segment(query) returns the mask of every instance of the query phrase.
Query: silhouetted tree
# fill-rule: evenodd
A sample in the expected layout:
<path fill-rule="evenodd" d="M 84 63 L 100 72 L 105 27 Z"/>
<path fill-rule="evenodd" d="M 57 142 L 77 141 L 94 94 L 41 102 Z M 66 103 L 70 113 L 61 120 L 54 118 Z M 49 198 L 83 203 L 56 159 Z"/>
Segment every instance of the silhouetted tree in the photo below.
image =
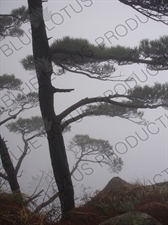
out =
<path fill-rule="evenodd" d="M 61 204 L 61 208 L 63 215 L 74 207 L 74 192 L 65 149 L 62 133 L 65 126 L 82 117 L 94 115 L 98 115 L 98 109 L 93 106 L 87 106 L 85 105 L 99 102 L 105 105 L 101 106 L 107 109 L 109 104 L 111 104 L 112 108 L 108 109 L 106 114 L 112 116 L 117 114 L 115 110 L 120 108 L 120 113 L 128 113 L 131 109 L 133 114 L 142 115 L 137 110 L 137 108 L 152 108 L 163 107 L 167 108 L 167 84 L 163 85 L 156 84 L 152 87 L 146 86 L 142 88 L 138 87 L 134 90 L 130 90 L 126 95 L 121 95 L 117 94 L 104 97 L 86 98 L 81 100 L 68 108 L 58 115 L 56 115 L 54 108 L 54 94 L 58 92 L 68 92 L 74 89 L 59 89 L 52 86 L 51 79 L 53 72 L 53 67 L 52 62 L 54 62 L 59 68 L 56 73 L 62 74 L 68 71 L 79 74 L 83 74 L 91 78 L 95 78 L 101 80 L 114 80 L 112 75 L 116 69 L 116 65 L 126 65 L 136 63 L 146 64 L 149 69 L 154 70 L 167 70 L 167 60 L 160 60 L 163 56 L 164 52 L 163 47 L 160 52 L 157 47 L 158 40 L 154 41 L 156 45 L 148 40 L 143 40 L 138 47 L 134 48 L 119 46 L 108 48 L 104 46 L 94 46 L 84 39 L 75 39 L 67 37 L 60 40 L 56 40 L 49 48 L 42 11 L 42 0 L 28 0 L 28 3 L 30 18 L 32 33 L 33 57 L 29 56 L 25 59 L 22 62 L 26 69 L 31 69 L 35 68 L 39 86 L 39 92 L 38 92 L 41 111 L 46 130 L 51 160 L 55 179 L 58 187 L 60 200 Z M 64 122 L 66 116 L 81 106 L 86 106 L 85 110 L 80 115 L 68 120 Z M 166 44 L 167 37 L 160 39 L 161 46 Z M 161 94 L 156 91 L 158 87 L 162 90 Z M 101 115 L 106 115 L 103 111 L 99 110 Z M 150 91 L 152 92 L 150 96 Z"/>

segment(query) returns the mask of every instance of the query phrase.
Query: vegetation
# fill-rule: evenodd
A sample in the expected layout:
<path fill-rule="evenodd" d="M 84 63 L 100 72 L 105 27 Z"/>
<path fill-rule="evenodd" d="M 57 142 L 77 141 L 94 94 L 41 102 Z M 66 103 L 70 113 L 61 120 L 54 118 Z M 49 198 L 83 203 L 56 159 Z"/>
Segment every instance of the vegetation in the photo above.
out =
<path fill-rule="evenodd" d="M 85 75 L 91 78 L 102 80 L 113 80 L 113 74 L 116 70 L 116 66 L 125 65 L 129 65 L 135 63 L 141 63 L 147 65 L 148 69 L 153 70 L 167 70 L 167 55 L 166 51 L 168 43 L 168 36 L 161 37 L 159 40 L 154 40 L 150 41 L 146 39 L 141 41 L 140 45 L 134 48 L 119 46 L 108 48 L 104 46 L 94 46 L 84 39 L 65 37 L 56 41 L 49 47 L 42 11 L 42 0 L 28 0 L 28 10 L 24 7 L 12 11 L 10 15 L 1 15 L 1 24 L 4 25 L 0 27 L 1 39 L 10 36 L 18 36 L 23 34 L 23 30 L 19 27 L 30 19 L 32 34 L 33 52 L 33 56 L 29 56 L 21 61 L 25 69 L 35 69 L 39 86 L 38 98 L 43 121 L 45 126 L 45 133 L 47 137 L 52 167 L 54 176 L 58 189 L 58 193 L 61 205 L 61 210 L 64 218 L 75 207 L 73 186 L 71 178 L 71 172 L 69 169 L 67 156 L 63 138 L 63 131 L 68 125 L 77 120 L 86 116 L 99 115 L 104 115 L 112 117 L 118 115 L 124 118 L 129 119 L 138 116 L 141 120 L 143 113 L 136 110 L 140 108 L 154 108 L 163 107 L 167 109 L 168 103 L 167 88 L 167 84 L 162 85 L 157 83 L 152 87 L 147 86 L 141 87 L 137 87 L 124 95 L 117 94 L 106 97 L 86 98 L 79 101 L 62 112 L 57 116 L 54 109 L 54 95 L 58 92 L 70 92 L 74 89 L 59 89 L 52 86 L 51 79 L 53 73 L 57 73 L 53 71 L 53 63 L 59 68 L 58 74 L 63 74 L 68 71 Z M 2 138 L 3 145 L 0 152 L 2 163 L 6 172 L 5 176 L 1 174 L 2 177 L 10 182 L 14 180 L 16 185 L 10 189 L 13 191 L 20 190 L 16 178 L 18 167 L 13 167 L 7 148 Z M 119 1 L 131 6 L 142 13 L 142 8 L 161 14 L 161 18 L 154 14 L 146 14 L 150 17 L 155 18 L 162 20 L 162 16 L 167 16 L 167 2 L 163 0 L 161 5 L 151 4 L 145 4 L 151 1 L 142 1 L 138 4 L 137 1 Z M 18 94 L 13 108 L 18 111 L 1 122 L 1 125 L 12 119 L 16 119 L 17 115 L 25 109 L 25 105 L 29 104 L 28 109 L 38 105 L 36 92 L 26 95 Z M 35 118 L 24 120 L 20 118 L 16 123 L 7 124 L 8 129 L 14 132 L 19 132 L 24 135 L 36 130 L 36 126 L 29 127 L 29 122 L 34 121 Z M 14 80 L 12 86 L 14 89 L 18 88 L 22 83 L 13 76 L 9 77 L 3 75 L 2 79 L 4 82 L 2 88 L 10 89 L 10 87 L 5 80 L 8 79 L 9 83 Z M 86 106 L 85 110 L 78 116 L 63 122 L 66 117 L 72 112 L 82 106 Z M 116 170 L 121 170 L 122 160 L 113 160 L 114 165 L 120 165 Z M 86 145 L 91 141 L 95 142 L 85 135 Z M 101 111 L 96 104 L 88 105 L 97 102 L 101 104 Z M 37 126 L 41 125 L 41 120 L 36 117 L 35 121 L 38 121 Z M 10 162 L 10 166 L 6 164 L 5 154 Z M 6 109 L 1 107 L 1 115 Z M 77 136 L 75 142 L 79 141 L 81 137 Z M 98 140 L 99 144 L 105 143 L 101 140 Z M 121 205 L 130 209 L 130 206 Z M 120 211 L 119 207 L 115 212 Z M 12 109 L 7 109 L 10 113 Z M 15 176 L 12 179 L 11 174 Z"/>
<path fill-rule="evenodd" d="M 154 218 L 158 221 L 163 225 L 167 225 L 167 215 L 168 205 L 167 201 L 168 197 L 168 192 L 167 183 L 160 184 L 146 185 L 137 182 L 132 184 L 127 183 L 125 187 L 122 184 L 118 189 L 118 193 L 114 193 L 112 189 L 108 191 L 102 190 L 97 194 L 92 196 L 88 196 L 89 201 L 82 205 L 77 207 L 68 213 L 66 220 L 65 218 L 60 221 L 54 222 L 50 220 L 50 213 L 32 213 L 30 207 L 26 206 L 22 203 L 18 202 L 17 198 L 10 194 L 0 193 L 0 199 L 2 204 L 0 204 L 0 220 L 1 224 L 10 225 L 14 225 L 17 221 L 17 225 L 24 225 L 29 224 L 34 225 L 38 224 L 41 225 L 76 225 L 80 224 L 93 225 L 98 225 L 102 222 L 119 215 L 122 215 L 127 212 L 135 211 L 146 213 Z M 25 197 L 25 202 L 28 197 Z M 123 187 L 125 189 L 123 192 Z"/>

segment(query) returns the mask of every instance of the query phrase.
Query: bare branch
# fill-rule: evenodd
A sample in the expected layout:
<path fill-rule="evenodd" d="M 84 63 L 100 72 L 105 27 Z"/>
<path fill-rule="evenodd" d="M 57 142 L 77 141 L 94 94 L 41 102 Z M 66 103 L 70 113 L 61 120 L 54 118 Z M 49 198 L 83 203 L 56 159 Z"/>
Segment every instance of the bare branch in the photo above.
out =
<path fill-rule="evenodd" d="M 31 196 L 33 197 L 28 198 L 28 200 L 24 203 L 27 204 L 30 202 L 31 202 L 36 198 L 38 198 L 43 191 L 42 189 L 41 191 L 40 191 L 35 195 Z"/>
<path fill-rule="evenodd" d="M 26 139 L 26 141 L 30 141 L 32 139 L 36 137 L 40 137 L 47 134 L 46 133 L 45 131 L 43 132 L 41 132 L 34 135 Z"/>
<path fill-rule="evenodd" d="M 72 176 L 75 171 L 78 167 L 79 163 L 80 163 L 83 156 L 82 152 L 81 155 L 76 162 L 73 168 L 70 173 L 71 175 Z M 77 157 L 76 156 L 76 158 L 77 158 Z"/>
<path fill-rule="evenodd" d="M 19 159 L 15 168 L 15 172 L 17 175 L 20 168 L 23 161 L 23 160 L 27 154 L 28 148 L 29 148 L 28 145 L 27 141 L 24 140 L 25 145 L 24 146 L 24 150 L 21 155 Z"/>
<path fill-rule="evenodd" d="M 46 201 L 40 204 L 34 211 L 36 213 L 40 212 L 42 208 L 43 208 L 54 201 L 58 196 L 59 198 L 59 193 L 58 192 L 55 194 L 50 198 Z"/>
<path fill-rule="evenodd" d="M 23 161 L 23 160 L 28 153 L 27 153 L 29 148 L 28 144 L 28 140 L 29 141 L 34 138 L 36 137 L 40 137 L 41 135 L 45 135 L 45 132 L 41 132 L 41 133 L 36 134 L 26 139 L 25 138 L 24 136 L 25 134 L 26 133 L 22 134 L 22 139 L 24 143 L 24 150 L 21 155 L 19 159 L 15 168 L 15 171 L 17 175 L 20 168 Z"/>
<path fill-rule="evenodd" d="M 6 180 L 8 181 L 9 179 L 7 178 L 9 177 L 4 174 L 0 172 L 0 177 L 1 177 Z"/>
<path fill-rule="evenodd" d="M 9 117 L 0 122 L 0 126 L 8 121 L 12 119 L 16 119 L 18 114 L 20 113 L 24 110 L 26 109 L 24 108 L 23 108 L 19 110 L 16 114 L 12 115 Z M 8 114 L 9 116 L 10 114 L 10 109 Z"/>
<path fill-rule="evenodd" d="M 8 121 L 12 119 L 16 119 L 16 114 L 14 115 L 9 117 L 0 122 L 0 126 Z"/>
<path fill-rule="evenodd" d="M 60 92 L 70 92 L 74 90 L 75 89 L 62 89 L 56 88 L 52 86 L 52 89 L 53 93 Z"/>

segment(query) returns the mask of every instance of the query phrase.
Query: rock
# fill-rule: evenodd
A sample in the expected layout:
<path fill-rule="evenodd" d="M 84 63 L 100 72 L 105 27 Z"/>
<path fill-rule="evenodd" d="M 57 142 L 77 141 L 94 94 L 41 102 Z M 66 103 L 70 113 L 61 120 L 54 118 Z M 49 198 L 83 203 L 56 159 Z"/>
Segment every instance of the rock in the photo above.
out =
<path fill-rule="evenodd" d="M 114 217 L 99 224 L 100 225 L 163 225 L 148 214 L 135 211 L 131 211 L 133 212 L 128 212 L 119 216 Z"/>
<path fill-rule="evenodd" d="M 139 207 L 138 210 L 139 211 L 143 213 L 146 213 L 150 215 L 158 221 L 163 225 L 167 225 L 168 223 L 168 206 L 164 204 L 156 202 L 152 202 L 154 203 L 148 203 L 144 205 Z"/>
<path fill-rule="evenodd" d="M 105 187 L 104 190 L 108 189 L 112 189 L 121 188 L 119 187 L 124 186 L 131 185 L 119 177 L 113 177 L 108 183 Z"/>
<path fill-rule="evenodd" d="M 129 188 L 127 187 L 131 187 L 131 184 L 130 184 L 123 180 L 119 177 L 113 177 L 108 183 L 103 190 L 99 192 L 96 196 L 92 198 L 92 202 L 103 202 L 108 204 L 109 203 L 110 203 L 113 197 L 114 196 L 119 195 L 123 193 Z"/>

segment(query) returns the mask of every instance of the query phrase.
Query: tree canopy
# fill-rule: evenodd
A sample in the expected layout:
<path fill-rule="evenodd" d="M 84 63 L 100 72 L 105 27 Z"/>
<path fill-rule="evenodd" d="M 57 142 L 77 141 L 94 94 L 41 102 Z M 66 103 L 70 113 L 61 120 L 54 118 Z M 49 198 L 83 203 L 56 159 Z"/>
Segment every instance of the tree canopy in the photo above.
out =
<path fill-rule="evenodd" d="M 4 74 L 0 76 L 0 87 L 1 91 L 3 89 L 18 90 L 22 84 L 22 81 L 20 79 L 16 78 L 15 77 L 12 73 L 12 75 Z"/>
<path fill-rule="evenodd" d="M 12 37 L 21 36 L 24 34 L 24 30 L 20 28 L 23 23 L 27 23 L 29 20 L 29 16 L 28 9 L 24 6 L 21 7 L 17 9 L 13 9 L 11 12 L 9 17 L 9 14 L 4 14 L 0 16 L 0 38 L 1 40 L 5 38 L 6 37 L 10 36 Z"/>
<path fill-rule="evenodd" d="M 168 23 L 168 18 L 167 20 L 168 14 L 168 1 L 166 0 L 143 0 L 139 1 L 135 0 L 118 0 L 122 3 L 131 7 L 142 14 L 158 22 L 161 22 L 167 25 Z"/>
<path fill-rule="evenodd" d="M 103 159 L 101 161 L 102 164 L 106 164 L 108 167 L 108 169 L 110 172 L 117 173 L 121 171 L 123 164 L 123 163 L 122 159 L 115 154 L 113 150 L 113 148 L 108 141 L 100 139 L 91 138 L 87 135 L 75 135 L 71 141 L 68 147 L 68 150 L 73 151 L 75 155 L 76 159 L 78 159 L 78 161 L 76 162 L 86 162 L 97 163 L 98 161 L 94 158 L 91 156 L 102 155 L 103 157 Z M 72 171 L 71 173 L 73 173 L 73 169 Z M 76 164 L 75 166 L 77 166 L 77 163 Z M 72 168 L 74 169 L 75 168 L 77 167 Z M 89 159 L 88 157 L 89 155 Z"/>
<path fill-rule="evenodd" d="M 113 75 L 116 70 L 117 66 L 129 65 L 134 64 L 146 64 L 147 68 L 151 70 L 155 70 L 159 71 L 168 69 L 168 65 L 167 54 L 166 50 L 168 46 L 168 36 L 163 36 L 158 39 L 154 40 L 145 39 L 140 42 L 139 46 L 133 48 L 129 47 L 120 46 L 120 45 L 110 47 L 100 46 L 96 46 L 88 42 L 88 40 L 80 38 L 75 39 L 68 36 L 57 40 L 53 42 L 50 47 L 51 54 L 53 63 L 62 69 L 53 72 L 57 75 L 63 74 L 67 71 L 75 73 L 82 74 L 91 78 L 95 78 L 101 80 L 112 80 L 114 81 L 118 79 L 123 80 L 127 80 L 127 79 L 116 77 Z M 33 57 L 29 55 L 20 61 L 26 70 L 34 70 L 35 68 Z M 47 63 L 46 66 L 47 69 Z"/>

